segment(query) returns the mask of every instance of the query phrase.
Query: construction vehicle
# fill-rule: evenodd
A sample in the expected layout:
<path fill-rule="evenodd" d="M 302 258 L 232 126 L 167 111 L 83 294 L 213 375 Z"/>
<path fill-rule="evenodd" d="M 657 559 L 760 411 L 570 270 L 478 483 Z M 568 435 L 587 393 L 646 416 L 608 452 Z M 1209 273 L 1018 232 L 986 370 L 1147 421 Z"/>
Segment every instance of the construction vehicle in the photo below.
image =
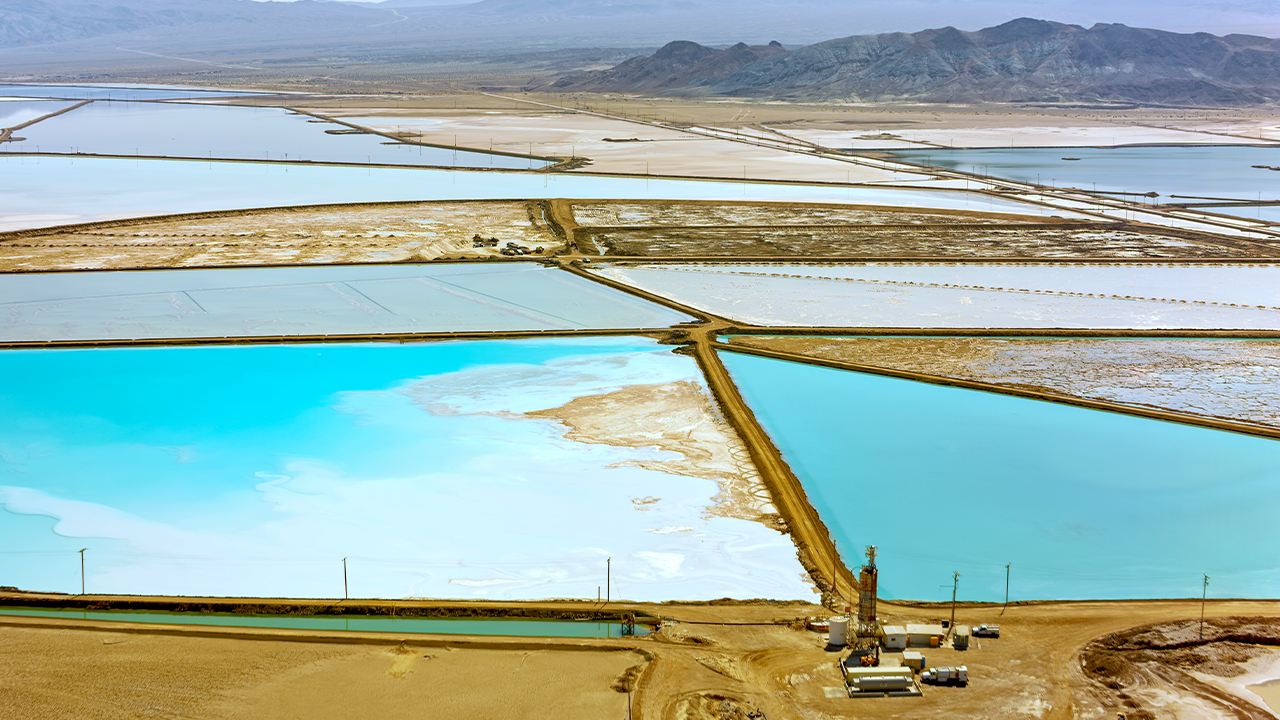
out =
<path fill-rule="evenodd" d="M 861 667 L 876 667 L 880 665 L 880 651 L 878 645 L 871 648 L 868 652 L 864 653 L 860 649 L 856 648 L 851 652 L 849 660 L 851 661 L 856 657 Z"/>
<path fill-rule="evenodd" d="M 951 685 L 966 686 L 968 682 L 967 666 L 927 668 L 921 672 L 921 682 L 939 685 Z"/>

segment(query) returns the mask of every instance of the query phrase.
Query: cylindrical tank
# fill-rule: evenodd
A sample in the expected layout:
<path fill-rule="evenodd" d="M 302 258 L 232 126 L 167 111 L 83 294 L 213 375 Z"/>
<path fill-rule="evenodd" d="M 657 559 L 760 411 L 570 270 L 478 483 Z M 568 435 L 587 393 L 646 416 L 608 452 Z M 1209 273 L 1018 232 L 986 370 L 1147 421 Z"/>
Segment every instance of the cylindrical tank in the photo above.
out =
<path fill-rule="evenodd" d="M 854 691 L 858 692 L 877 691 L 900 691 L 909 688 L 912 683 L 912 679 L 903 677 L 868 677 L 851 680 L 850 684 Z"/>
<path fill-rule="evenodd" d="M 828 644 L 831 646 L 843 646 L 847 644 L 849 620 L 848 616 L 838 616 L 830 618 L 829 623 L 829 633 Z"/>

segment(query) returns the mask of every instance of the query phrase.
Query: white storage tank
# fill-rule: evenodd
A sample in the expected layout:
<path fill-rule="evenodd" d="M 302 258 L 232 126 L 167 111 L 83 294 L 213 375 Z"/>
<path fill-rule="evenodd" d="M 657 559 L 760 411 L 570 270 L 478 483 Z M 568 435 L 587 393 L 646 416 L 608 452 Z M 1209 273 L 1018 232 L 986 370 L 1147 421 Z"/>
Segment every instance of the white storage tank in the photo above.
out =
<path fill-rule="evenodd" d="M 849 616 L 838 616 L 830 618 L 829 623 L 829 630 L 828 645 L 838 647 L 847 645 L 849 620 Z"/>
<path fill-rule="evenodd" d="M 889 676 L 872 676 L 874 677 L 857 678 L 850 681 L 849 685 L 851 692 L 891 692 L 909 690 L 913 685 L 913 678 Z"/>
<path fill-rule="evenodd" d="M 913 677 L 913 670 L 908 667 L 872 667 L 844 666 L 844 673 L 846 682 L 851 682 L 857 679 L 872 677 L 893 677 L 904 678 L 909 682 Z"/>

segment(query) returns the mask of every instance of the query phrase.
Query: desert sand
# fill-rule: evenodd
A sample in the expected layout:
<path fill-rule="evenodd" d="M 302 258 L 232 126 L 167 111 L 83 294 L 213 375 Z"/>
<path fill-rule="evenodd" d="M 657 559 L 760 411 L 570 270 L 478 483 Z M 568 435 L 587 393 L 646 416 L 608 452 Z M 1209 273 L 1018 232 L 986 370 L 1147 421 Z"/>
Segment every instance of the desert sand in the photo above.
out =
<path fill-rule="evenodd" d="M 539 202 L 476 201 L 368 204 L 209 213 L 101 223 L 51 231 L 35 230 L 13 233 L 0 246 L 0 270 L 15 271 L 153 267 L 187 267 L 274 264 L 318 264 L 495 258 L 508 241 L 549 252 L 564 245 L 551 231 Z M 498 246 L 475 248 L 473 236 L 499 239 Z"/>
<path fill-rule="evenodd" d="M 0 713 L 7 717 L 96 718 L 142 717 L 275 718 L 502 718 L 532 717 L 703 720 L 745 718 L 753 711 L 770 718 L 1052 718 L 1168 717 L 1169 701 L 1207 710 L 1198 717 L 1269 717 L 1261 707 L 1251 716 L 1231 713 L 1216 693 L 1155 676 L 1135 691 L 1103 674 L 1086 673 L 1081 653 L 1094 638 L 1148 623 L 1195 623 L 1200 601 L 1014 603 L 1009 606 L 960 604 L 956 623 L 999 622 L 1001 638 L 975 638 L 966 652 L 947 647 L 922 650 L 929 666 L 967 665 L 972 680 L 967 688 L 926 686 L 920 698 L 843 697 L 836 652 L 826 649 L 824 636 L 803 629 L 802 618 L 825 611 L 802 603 L 738 603 L 635 605 L 631 610 L 671 619 L 652 637 L 596 640 L 477 639 L 452 636 L 382 636 L 366 633 L 308 635 L 297 631 L 181 628 L 5 618 L 0 623 L 4 692 L 0 694 Z M 1237 685 L 1257 675 L 1260 650 L 1239 651 L 1231 640 L 1213 633 L 1202 650 L 1222 659 L 1211 673 Z M 1208 618 L 1245 616 L 1274 636 L 1280 605 L 1273 601 L 1209 601 Z M 950 605 L 881 603 L 880 614 L 885 623 L 926 622 L 949 618 Z M 1169 651 L 1170 672 L 1186 665 L 1186 649 Z M 900 654 L 885 653 L 885 664 L 900 662 Z M 1147 656 L 1159 666 L 1161 655 Z"/>

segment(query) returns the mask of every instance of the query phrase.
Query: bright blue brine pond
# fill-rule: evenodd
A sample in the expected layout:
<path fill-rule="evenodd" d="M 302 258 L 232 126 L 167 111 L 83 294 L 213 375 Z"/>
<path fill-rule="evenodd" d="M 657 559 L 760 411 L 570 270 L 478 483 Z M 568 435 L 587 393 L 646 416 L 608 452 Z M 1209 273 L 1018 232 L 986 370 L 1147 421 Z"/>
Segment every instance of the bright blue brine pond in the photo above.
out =
<path fill-rule="evenodd" d="M 61 609 L 0 608 L 0 616 L 45 617 L 102 621 L 230 627 L 272 628 L 326 631 L 390 632 L 420 634 L 452 634 L 490 636 L 614 638 L 622 636 L 622 624 L 615 622 L 601 622 L 534 620 L 495 618 L 463 618 L 331 616 L 255 615 L 200 613 L 117 611 L 90 611 Z M 648 628 L 637 626 L 637 634 L 648 634 Z"/>
<path fill-rule="evenodd" d="M 953 570 L 960 572 L 959 599 L 997 601 L 1004 597 L 1005 563 L 1012 563 L 1012 599 L 1099 599 L 1189 597 L 1200 593 L 1203 573 L 1214 579 L 1209 590 L 1215 597 L 1270 598 L 1280 596 L 1276 549 L 1280 544 L 1280 443 L 1271 440 L 1002 395 L 843 371 L 728 352 L 721 355 L 746 399 L 799 478 L 849 566 L 858 566 L 865 544 L 880 546 L 880 590 L 884 597 L 940 600 L 950 593 Z"/>
<path fill-rule="evenodd" d="M 672 452 L 570 439 L 566 423 L 536 412 L 638 386 L 704 387 L 694 360 L 645 337 L 589 338 L 420 343 L 0 351 L 0 437 L 0 576 L 4 584 L 31 590 L 81 592 L 79 549 L 84 548 L 87 592 L 191 596 L 342 597 L 349 581 L 350 597 L 433 597 L 509 599 L 595 598 L 611 561 L 613 597 L 634 600 L 809 597 L 791 540 L 760 522 L 707 514 L 720 488 L 714 479 L 650 468 Z"/>

